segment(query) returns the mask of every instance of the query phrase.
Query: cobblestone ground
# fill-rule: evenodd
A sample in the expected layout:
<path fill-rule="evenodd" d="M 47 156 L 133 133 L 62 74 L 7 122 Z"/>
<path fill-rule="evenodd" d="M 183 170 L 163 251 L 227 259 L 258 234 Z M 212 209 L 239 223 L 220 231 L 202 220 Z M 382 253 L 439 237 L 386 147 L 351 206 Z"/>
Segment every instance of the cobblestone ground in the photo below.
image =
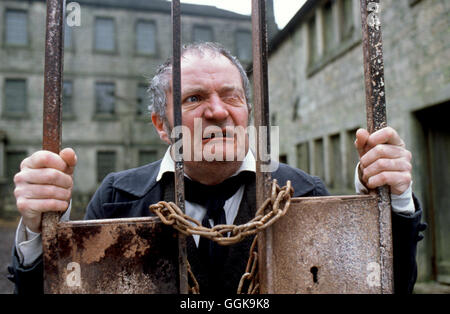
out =
<path fill-rule="evenodd" d="M 6 223 L 0 222 L 0 294 L 9 294 L 13 292 L 14 286 L 12 282 L 7 279 L 8 272 L 6 267 L 10 264 L 11 258 L 11 253 L 16 226 L 16 222 L 10 222 Z"/>

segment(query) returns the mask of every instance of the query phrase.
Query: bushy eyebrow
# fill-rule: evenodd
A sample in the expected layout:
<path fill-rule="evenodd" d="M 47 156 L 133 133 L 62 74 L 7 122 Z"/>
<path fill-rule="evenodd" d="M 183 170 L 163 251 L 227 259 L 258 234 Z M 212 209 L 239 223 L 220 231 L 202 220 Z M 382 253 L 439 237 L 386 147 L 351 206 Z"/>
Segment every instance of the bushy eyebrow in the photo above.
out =
<path fill-rule="evenodd" d="M 197 94 L 204 95 L 209 93 L 209 90 L 199 86 L 198 87 L 194 86 L 195 87 L 189 87 L 181 91 L 183 96 Z M 245 93 L 244 92 L 241 88 L 235 85 L 224 85 L 218 90 L 219 94 L 227 93 L 236 91 L 237 92 L 241 94 Z"/>
<path fill-rule="evenodd" d="M 187 88 L 182 90 L 182 95 L 201 94 L 206 94 L 207 92 L 207 90 L 201 87 L 193 87 L 191 88 Z"/>
<path fill-rule="evenodd" d="M 243 90 L 237 86 L 233 85 L 224 85 L 224 86 L 220 88 L 219 92 L 221 93 L 232 92 L 236 91 L 240 93 L 243 93 Z"/>

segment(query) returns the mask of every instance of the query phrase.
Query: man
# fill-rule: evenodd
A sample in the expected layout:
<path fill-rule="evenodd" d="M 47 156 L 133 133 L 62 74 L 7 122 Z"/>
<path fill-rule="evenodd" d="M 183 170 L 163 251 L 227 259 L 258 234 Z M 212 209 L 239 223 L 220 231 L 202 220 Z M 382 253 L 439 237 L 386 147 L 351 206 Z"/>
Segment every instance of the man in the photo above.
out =
<path fill-rule="evenodd" d="M 199 141 L 184 142 L 185 151 L 186 197 L 186 213 L 204 224 L 242 224 L 253 218 L 255 211 L 255 158 L 249 149 L 247 139 L 240 144 L 232 130 L 247 127 L 249 122 L 249 84 L 246 74 L 238 60 L 217 44 L 205 43 L 183 47 L 181 64 L 183 124 L 191 138 L 195 137 L 196 122 L 201 121 L 201 137 Z M 359 174 L 355 177 L 357 191 L 362 193 L 384 184 L 390 185 L 393 211 L 395 292 L 411 293 L 416 277 L 416 246 L 419 236 L 421 209 L 411 192 L 411 153 L 406 149 L 403 141 L 392 128 L 386 128 L 370 135 L 363 129 L 357 131 L 355 145 L 360 155 Z M 39 151 L 22 161 L 20 172 L 15 176 L 17 207 L 22 217 L 17 232 L 12 265 L 10 270 L 18 293 L 42 292 L 42 266 L 40 234 L 42 211 L 68 212 L 73 184 L 72 177 L 77 161 L 75 152 L 68 147 L 57 154 L 44 151 Z M 148 206 L 162 200 L 173 200 L 174 190 L 173 175 L 174 165 L 170 147 L 162 160 L 142 167 L 111 174 L 106 177 L 88 206 L 85 219 L 149 216 Z M 249 247 L 252 239 L 248 238 L 228 248 L 220 247 L 195 235 L 187 238 L 188 258 L 199 283 L 201 291 L 217 293 L 234 293 L 247 262 Z M 170 133 L 173 128 L 173 109 L 171 85 L 171 63 L 166 61 L 158 70 L 149 87 L 153 123 L 161 139 L 168 144 L 173 144 Z M 321 180 L 282 163 L 271 175 L 283 186 L 288 179 L 292 181 L 295 197 L 329 195 Z M 203 153 L 207 147 L 212 154 L 223 157 L 233 153 L 233 160 L 194 158 L 200 148 Z M 206 131 L 214 127 L 216 132 Z M 238 156 L 245 156 L 242 161 Z"/>

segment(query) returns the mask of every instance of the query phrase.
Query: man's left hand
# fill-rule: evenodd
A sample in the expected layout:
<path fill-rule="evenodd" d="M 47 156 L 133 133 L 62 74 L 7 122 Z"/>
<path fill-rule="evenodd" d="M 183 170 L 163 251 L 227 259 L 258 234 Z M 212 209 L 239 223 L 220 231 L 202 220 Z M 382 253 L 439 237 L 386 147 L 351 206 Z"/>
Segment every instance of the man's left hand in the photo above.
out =
<path fill-rule="evenodd" d="M 370 189 L 385 185 L 389 185 L 392 194 L 400 195 L 408 189 L 412 181 L 411 168 L 412 170 L 411 162 L 412 156 L 411 152 L 406 149 L 404 142 L 395 130 L 391 127 L 387 127 L 370 134 L 366 129 L 359 129 L 356 133 L 356 138 L 355 145 L 359 154 L 360 159 L 359 174 L 360 179 L 365 186 Z"/>

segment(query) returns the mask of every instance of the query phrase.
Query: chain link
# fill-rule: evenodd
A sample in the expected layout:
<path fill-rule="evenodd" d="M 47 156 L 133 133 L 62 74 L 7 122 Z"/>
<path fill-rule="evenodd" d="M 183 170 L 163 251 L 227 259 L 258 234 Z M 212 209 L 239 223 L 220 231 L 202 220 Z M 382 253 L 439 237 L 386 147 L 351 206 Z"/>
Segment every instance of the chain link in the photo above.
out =
<path fill-rule="evenodd" d="M 244 237 L 255 234 L 267 228 L 284 215 L 289 207 L 291 198 L 293 194 L 293 189 L 290 181 L 287 181 L 287 185 L 281 188 L 277 185 L 276 179 L 273 179 L 271 197 L 266 200 L 257 211 L 254 218 L 248 222 L 239 226 L 233 225 L 222 224 L 209 228 L 205 227 L 197 220 L 185 214 L 181 210 L 175 203 L 162 201 L 149 207 L 150 211 L 157 215 L 165 225 L 171 225 L 177 230 L 187 236 L 195 235 L 199 235 L 214 241 L 222 245 L 231 245 L 241 241 Z M 263 213 L 271 206 L 271 210 L 265 214 Z M 284 202 L 284 206 L 280 210 L 280 205 Z"/>
<path fill-rule="evenodd" d="M 238 226 L 225 224 L 217 225 L 211 228 L 203 227 L 199 221 L 185 214 L 181 210 L 175 203 L 162 201 L 149 207 L 150 211 L 157 215 L 164 224 L 173 226 L 177 230 L 187 236 L 195 235 L 199 235 L 214 241 L 222 245 L 231 245 L 239 242 L 246 237 L 254 234 L 265 229 L 274 223 L 286 213 L 290 205 L 291 198 L 294 191 L 289 180 L 283 188 L 278 187 L 276 178 L 272 182 L 271 197 L 265 200 L 258 210 L 257 210 L 253 219 L 246 223 Z M 258 270 L 258 255 L 256 250 L 257 236 L 255 236 L 250 249 L 249 258 L 245 272 L 241 278 L 238 288 L 237 293 L 241 293 L 245 283 L 248 282 L 247 294 L 254 294 L 259 292 Z M 189 292 L 196 294 L 200 291 L 198 283 L 193 274 L 189 263 L 188 262 L 187 270 L 192 283 L 189 288 Z"/>
<path fill-rule="evenodd" d="M 245 283 L 248 282 L 248 286 L 246 294 L 259 294 L 259 287 L 258 264 L 258 254 L 256 250 L 257 243 L 257 239 L 258 235 L 256 235 L 253 241 L 250 249 L 248 262 L 245 271 L 240 280 L 237 291 L 237 294 L 243 294 L 242 291 Z"/>

